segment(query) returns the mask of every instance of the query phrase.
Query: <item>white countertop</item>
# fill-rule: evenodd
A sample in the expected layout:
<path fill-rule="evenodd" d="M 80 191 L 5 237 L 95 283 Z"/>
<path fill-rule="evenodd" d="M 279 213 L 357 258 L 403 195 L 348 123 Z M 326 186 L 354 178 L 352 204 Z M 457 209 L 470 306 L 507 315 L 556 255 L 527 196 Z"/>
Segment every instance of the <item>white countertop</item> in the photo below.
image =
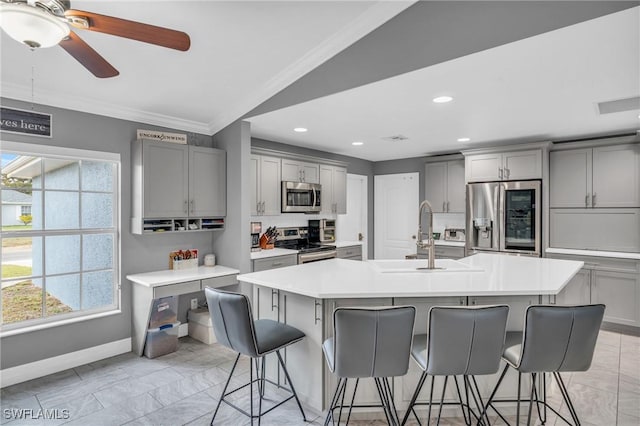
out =
<path fill-rule="evenodd" d="M 134 283 L 149 287 L 154 287 L 183 282 L 199 280 L 237 274 L 240 272 L 239 270 L 219 265 L 211 267 L 209 266 L 201 266 L 195 268 L 180 270 L 166 270 L 127 275 L 126 278 Z"/>
<path fill-rule="evenodd" d="M 465 247 L 465 242 L 463 241 L 453 241 L 439 240 L 435 240 L 435 245 L 444 246 L 461 247 Z"/>
<path fill-rule="evenodd" d="M 277 248 L 272 248 L 274 249 L 263 250 L 256 252 L 251 252 L 251 260 L 255 260 L 273 257 L 282 256 L 286 255 L 297 254 L 298 252 L 297 250 Z"/>
<path fill-rule="evenodd" d="M 583 266 L 584 262 L 481 253 L 458 260 L 470 268 L 483 270 L 472 272 L 410 272 L 384 273 L 376 266 L 375 261 L 356 262 L 342 259 L 334 259 L 239 275 L 238 280 L 320 299 L 343 298 L 408 297 L 531 295 L 557 294 Z"/>
<path fill-rule="evenodd" d="M 577 255 L 582 256 L 605 257 L 612 258 L 631 259 L 640 260 L 640 253 L 617 252 L 609 251 L 585 250 L 572 249 L 554 248 L 547 248 L 545 253 L 558 254 Z"/>

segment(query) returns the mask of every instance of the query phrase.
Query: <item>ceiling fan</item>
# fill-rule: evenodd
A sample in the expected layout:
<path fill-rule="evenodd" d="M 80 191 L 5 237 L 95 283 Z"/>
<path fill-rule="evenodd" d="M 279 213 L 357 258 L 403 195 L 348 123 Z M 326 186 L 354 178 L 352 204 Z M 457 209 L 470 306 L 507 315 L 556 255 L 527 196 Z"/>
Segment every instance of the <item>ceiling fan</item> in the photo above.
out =
<path fill-rule="evenodd" d="M 190 46 L 190 37 L 183 32 L 114 17 L 72 9 L 68 0 L 0 0 L 0 26 L 9 36 L 33 49 L 59 45 L 98 78 L 106 78 L 120 75 L 117 70 L 74 32 L 70 28 L 100 32 L 187 52 Z"/>

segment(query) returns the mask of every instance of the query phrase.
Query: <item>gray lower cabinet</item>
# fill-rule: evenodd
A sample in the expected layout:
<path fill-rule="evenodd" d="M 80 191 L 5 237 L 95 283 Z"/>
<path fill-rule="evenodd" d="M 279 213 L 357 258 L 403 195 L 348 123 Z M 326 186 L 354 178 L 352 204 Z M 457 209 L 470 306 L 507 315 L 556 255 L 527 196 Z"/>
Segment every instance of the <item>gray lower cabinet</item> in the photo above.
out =
<path fill-rule="evenodd" d="M 625 259 L 618 259 L 597 257 L 550 254 L 546 257 L 574 260 L 581 260 L 585 262 L 585 266 L 566 286 L 555 298 L 556 304 L 563 304 L 572 305 L 594 303 L 601 303 L 606 306 L 604 321 L 610 323 L 634 327 L 640 327 L 640 261 Z"/>
<path fill-rule="evenodd" d="M 440 259 L 444 258 L 449 259 L 459 259 L 464 257 L 464 247 L 444 246 L 440 246 L 436 245 L 435 249 L 435 253 L 436 259 Z"/>
<path fill-rule="evenodd" d="M 297 254 L 292 254 L 290 255 L 285 255 L 253 260 L 252 263 L 252 271 L 256 272 L 283 267 L 297 265 Z"/>
<path fill-rule="evenodd" d="M 353 245 L 355 246 L 350 246 L 337 248 L 337 258 L 344 259 L 357 260 L 362 261 L 362 245 Z"/>

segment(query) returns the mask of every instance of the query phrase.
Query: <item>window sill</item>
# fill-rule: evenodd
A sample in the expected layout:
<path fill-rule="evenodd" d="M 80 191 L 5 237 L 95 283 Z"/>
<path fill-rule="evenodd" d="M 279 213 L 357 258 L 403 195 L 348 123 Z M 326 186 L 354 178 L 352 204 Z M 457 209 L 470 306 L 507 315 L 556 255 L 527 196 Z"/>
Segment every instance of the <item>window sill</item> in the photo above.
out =
<path fill-rule="evenodd" d="M 0 331 L 0 338 L 29 333 L 46 329 L 63 326 L 70 324 L 116 315 L 123 313 L 120 309 L 113 310 L 86 315 L 55 321 L 8 330 Z"/>

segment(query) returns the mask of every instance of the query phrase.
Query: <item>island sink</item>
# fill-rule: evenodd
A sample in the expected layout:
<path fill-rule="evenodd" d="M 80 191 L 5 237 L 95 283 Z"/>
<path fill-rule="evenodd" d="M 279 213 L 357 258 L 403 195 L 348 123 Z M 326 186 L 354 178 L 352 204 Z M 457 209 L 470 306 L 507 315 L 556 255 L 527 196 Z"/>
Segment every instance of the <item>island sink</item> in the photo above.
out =
<path fill-rule="evenodd" d="M 483 272 L 484 270 L 480 268 L 470 266 L 467 264 L 451 259 L 435 259 L 435 269 L 429 269 L 427 259 L 420 259 L 414 260 L 368 260 L 380 273 L 427 273 L 431 274 L 435 273 L 456 272 Z"/>

